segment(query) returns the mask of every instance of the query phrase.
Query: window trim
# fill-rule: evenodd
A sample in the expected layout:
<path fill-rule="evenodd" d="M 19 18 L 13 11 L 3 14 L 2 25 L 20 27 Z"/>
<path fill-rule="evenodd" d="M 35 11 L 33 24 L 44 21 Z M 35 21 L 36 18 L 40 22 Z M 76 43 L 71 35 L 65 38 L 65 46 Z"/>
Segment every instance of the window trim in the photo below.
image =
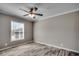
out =
<path fill-rule="evenodd" d="M 24 34 L 24 31 L 25 31 L 24 28 L 25 28 L 25 25 L 24 22 L 20 22 L 20 21 L 14 21 L 14 20 L 11 20 L 11 24 L 10 24 L 12 26 L 12 22 L 20 23 L 23 24 L 23 38 L 18 38 L 18 39 L 12 40 L 12 27 L 10 28 L 11 31 L 10 31 L 11 33 L 10 33 L 11 34 L 10 37 L 11 37 L 11 42 L 13 42 L 13 41 L 20 41 L 20 40 L 24 40 L 25 39 L 25 36 L 24 36 L 25 34 Z M 19 33 L 20 33 L 20 32 Z M 20 35 L 21 35 L 21 34 Z"/>

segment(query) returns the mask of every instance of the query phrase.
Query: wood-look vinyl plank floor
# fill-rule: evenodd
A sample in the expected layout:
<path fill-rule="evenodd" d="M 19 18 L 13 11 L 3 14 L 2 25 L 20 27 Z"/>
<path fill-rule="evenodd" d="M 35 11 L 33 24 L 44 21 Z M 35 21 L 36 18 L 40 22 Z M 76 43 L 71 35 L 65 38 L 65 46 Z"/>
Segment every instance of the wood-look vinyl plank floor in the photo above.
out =
<path fill-rule="evenodd" d="M 15 48 L 8 49 L 0 52 L 0 56 L 79 56 L 79 54 L 77 53 L 73 53 L 75 52 L 68 51 L 61 49 L 60 49 L 53 47 L 49 47 L 49 46 L 37 43 L 29 43 L 31 44 L 27 44 L 15 47 Z"/>

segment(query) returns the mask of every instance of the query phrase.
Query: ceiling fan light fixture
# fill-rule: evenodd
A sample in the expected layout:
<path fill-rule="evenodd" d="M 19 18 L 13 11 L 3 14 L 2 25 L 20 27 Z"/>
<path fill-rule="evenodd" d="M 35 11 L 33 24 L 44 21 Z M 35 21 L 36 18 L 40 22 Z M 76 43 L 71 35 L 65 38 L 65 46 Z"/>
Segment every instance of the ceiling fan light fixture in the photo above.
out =
<path fill-rule="evenodd" d="M 32 9 L 31 7 L 29 11 L 27 11 L 25 10 L 20 8 L 20 10 L 21 10 L 28 13 L 29 14 L 25 14 L 24 16 L 28 16 L 35 19 L 37 15 L 38 16 L 42 16 L 44 15 L 36 12 L 38 9 L 37 7 L 32 7 Z"/>
<path fill-rule="evenodd" d="M 29 14 L 29 16 L 33 18 L 34 16 L 35 18 L 35 14 Z"/>

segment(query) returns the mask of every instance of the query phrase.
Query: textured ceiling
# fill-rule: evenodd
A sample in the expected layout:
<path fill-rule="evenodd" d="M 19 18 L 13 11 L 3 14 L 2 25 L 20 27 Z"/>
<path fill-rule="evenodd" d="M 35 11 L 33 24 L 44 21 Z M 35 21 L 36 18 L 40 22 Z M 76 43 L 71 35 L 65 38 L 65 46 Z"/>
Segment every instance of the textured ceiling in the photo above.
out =
<path fill-rule="evenodd" d="M 50 17 L 51 16 L 57 15 L 57 14 L 69 11 L 77 9 L 79 9 L 79 4 L 77 3 L 0 3 L 0 13 L 2 13 L 10 15 L 19 17 L 30 21 L 38 21 L 43 20 Z M 30 8 L 34 6 L 37 6 L 39 8 L 37 12 L 39 13 L 43 13 L 45 15 L 43 16 L 36 16 L 36 19 L 34 19 L 28 16 L 22 16 L 27 13 L 18 9 L 20 8 L 24 9 L 28 11 L 29 9 Z"/>

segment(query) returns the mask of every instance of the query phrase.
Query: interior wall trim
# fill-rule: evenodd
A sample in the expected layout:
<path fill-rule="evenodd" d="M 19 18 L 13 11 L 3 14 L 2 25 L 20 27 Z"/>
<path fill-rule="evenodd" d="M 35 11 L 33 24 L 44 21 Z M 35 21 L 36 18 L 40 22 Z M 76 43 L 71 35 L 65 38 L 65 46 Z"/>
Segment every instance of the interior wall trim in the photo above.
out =
<path fill-rule="evenodd" d="M 30 43 L 34 42 L 33 41 L 30 41 L 23 43 L 11 46 L 3 48 L 0 49 L 0 51 L 2 51 L 15 47 L 23 45 Z"/>
<path fill-rule="evenodd" d="M 74 53 L 79 53 L 79 51 L 74 50 L 62 47 L 61 47 L 54 45 L 49 44 L 41 42 L 35 42 L 38 43 L 43 44 L 51 47 L 55 47 L 61 49 L 63 49 L 69 51 L 76 52 Z"/>
<path fill-rule="evenodd" d="M 66 14 L 69 14 L 70 13 L 79 11 L 79 9 L 75 9 L 73 10 L 68 11 L 60 13 L 59 13 L 55 15 L 49 16 L 40 20 L 36 21 L 36 22 L 40 21 L 44 21 L 50 18 L 56 17 L 59 16 Z"/>

